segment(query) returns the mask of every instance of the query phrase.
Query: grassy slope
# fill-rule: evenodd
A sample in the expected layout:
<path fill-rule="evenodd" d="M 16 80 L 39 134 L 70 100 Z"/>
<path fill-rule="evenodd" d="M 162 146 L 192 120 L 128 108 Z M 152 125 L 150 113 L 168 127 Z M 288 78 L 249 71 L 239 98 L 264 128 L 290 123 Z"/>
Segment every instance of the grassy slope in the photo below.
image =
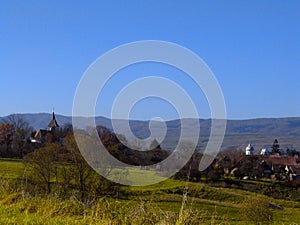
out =
<path fill-rule="evenodd" d="M 62 201 L 50 196 L 42 198 L 25 197 L 20 194 L 0 195 L 0 224 L 108 224 L 119 220 L 123 222 L 138 216 L 134 224 L 142 223 L 137 220 L 148 217 L 143 214 L 137 214 L 137 212 L 143 211 L 151 212 L 151 217 L 168 218 L 178 218 L 184 194 L 187 193 L 187 202 L 184 208 L 190 217 L 200 213 L 205 224 L 219 224 L 222 222 L 229 224 L 249 224 L 240 212 L 241 205 L 244 200 L 248 198 L 257 198 L 264 197 L 253 193 L 235 189 L 209 187 L 203 184 L 189 183 L 181 181 L 167 180 L 158 184 L 144 187 L 123 187 L 123 195 L 118 199 L 106 199 L 100 202 L 91 208 L 85 207 L 75 200 L 70 200 Z M 300 203 L 268 198 L 271 203 L 282 206 L 285 210 L 273 210 L 275 224 L 297 224 L 300 220 Z M 3 176 L 10 178 L 15 178 L 23 173 L 24 167 L 20 161 L 14 161 L 0 160 L 0 166 Z"/>
<path fill-rule="evenodd" d="M 262 198 L 266 196 L 246 191 L 228 188 L 217 188 L 206 186 L 205 184 L 187 183 L 182 181 L 168 180 L 159 184 L 146 187 L 130 187 L 131 191 L 144 200 L 150 200 L 157 203 L 162 209 L 179 211 L 181 205 L 184 188 L 187 188 L 188 201 L 187 206 L 206 211 L 210 214 L 216 213 L 219 223 L 224 219 L 232 224 L 248 223 L 240 212 L 241 205 L 246 198 Z M 298 224 L 300 220 L 300 202 L 295 202 L 268 198 L 269 202 L 284 208 L 284 211 L 277 210 L 273 210 L 274 216 L 274 221 L 281 224 L 284 223 L 289 224 L 293 223 Z M 145 193 L 140 195 L 139 192 Z"/>

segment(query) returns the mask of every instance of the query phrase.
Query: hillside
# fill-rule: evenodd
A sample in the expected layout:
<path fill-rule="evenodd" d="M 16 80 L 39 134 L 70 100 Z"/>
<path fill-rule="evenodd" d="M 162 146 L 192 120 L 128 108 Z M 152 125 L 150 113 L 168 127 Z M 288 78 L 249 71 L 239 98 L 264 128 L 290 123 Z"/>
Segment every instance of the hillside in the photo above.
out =
<path fill-rule="evenodd" d="M 269 147 L 276 137 L 278 139 L 281 146 L 284 149 L 292 146 L 299 150 L 300 147 L 300 117 L 294 118 L 264 118 L 244 120 L 228 120 L 225 139 L 221 149 L 236 148 L 244 148 L 250 141 L 257 150 L 263 147 Z M 180 132 L 180 120 L 167 121 L 167 137 L 162 145 L 167 149 L 171 149 L 177 143 Z M 17 114 L 22 118 L 28 122 L 34 129 L 45 128 L 48 124 L 52 114 L 44 113 L 37 113 L 35 114 Z M 133 120 L 129 122 L 132 130 L 136 136 L 144 138 L 149 136 L 148 121 L 143 121 Z M 209 137 L 211 120 L 209 119 L 200 119 L 201 133 L 199 144 L 199 148 L 202 149 L 205 147 Z M 98 116 L 95 120 L 97 125 L 102 125 L 112 130 L 111 120 L 107 118 Z M 56 115 L 57 120 L 60 125 L 70 124 L 73 121 L 71 116 Z M 92 118 L 81 118 L 83 128 L 87 124 L 91 124 Z M 195 123 L 194 119 L 187 119 L 191 127 Z M 125 125 L 128 121 L 124 120 L 120 122 Z M 194 135 L 192 132 L 190 135 Z"/>
<path fill-rule="evenodd" d="M 25 166 L 21 160 L 0 159 L 0 168 L 3 172 L 0 182 L 0 224 L 171 224 L 251 224 L 250 215 L 244 213 L 252 210 L 258 214 L 257 218 L 263 221 L 264 215 L 261 210 L 273 216 L 273 224 L 297 224 L 300 216 L 298 212 L 300 207 L 299 199 L 289 200 L 277 199 L 263 194 L 269 191 L 288 191 L 284 189 L 279 189 L 278 183 L 263 181 L 241 181 L 239 186 L 227 184 L 221 182 L 215 187 L 210 183 L 195 183 L 170 179 L 153 185 L 141 187 L 121 186 L 118 192 L 118 196 L 110 196 L 104 195 L 94 199 L 88 204 L 84 204 L 73 196 L 66 198 L 60 198 L 58 194 L 52 194 L 35 195 L 28 193 L 24 194 L 23 190 L 30 191 L 30 182 L 27 190 L 21 180 L 25 173 L 30 179 L 31 167 L 24 171 Z M 261 187 L 256 189 L 257 193 L 244 190 L 247 185 Z M 296 195 L 291 189 L 289 195 Z M 152 180 L 156 174 L 151 174 Z M 144 176 L 149 172 L 143 171 Z M 38 190 L 35 185 L 34 190 Z M 186 202 L 182 201 L 186 198 Z"/>

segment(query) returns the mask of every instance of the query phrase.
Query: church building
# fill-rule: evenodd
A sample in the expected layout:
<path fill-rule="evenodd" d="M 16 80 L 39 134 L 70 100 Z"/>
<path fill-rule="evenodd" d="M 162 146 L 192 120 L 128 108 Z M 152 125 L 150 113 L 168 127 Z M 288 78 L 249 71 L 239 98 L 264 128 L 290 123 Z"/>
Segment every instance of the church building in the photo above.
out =
<path fill-rule="evenodd" d="M 59 131 L 59 125 L 56 120 L 54 110 L 52 113 L 52 117 L 46 129 L 41 129 L 36 132 L 31 140 L 32 143 L 38 143 L 40 144 L 58 142 L 59 140 L 58 135 L 57 135 Z"/>

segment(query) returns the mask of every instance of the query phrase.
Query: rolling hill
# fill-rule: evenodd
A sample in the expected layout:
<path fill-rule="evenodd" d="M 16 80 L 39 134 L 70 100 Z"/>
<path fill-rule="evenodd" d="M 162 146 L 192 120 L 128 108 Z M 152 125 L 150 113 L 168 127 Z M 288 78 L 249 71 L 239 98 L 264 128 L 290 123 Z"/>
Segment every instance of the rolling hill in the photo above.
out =
<path fill-rule="evenodd" d="M 292 146 L 297 149 L 300 149 L 300 117 L 296 117 L 292 118 L 265 118 L 242 120 L 227 120 L 226 135 L 221 149 L 238 148 L 244 148 L 247 144 L 251 142 L 257 151 L 263 147 L 270 147 L 276 137 L 278 139 L 282 149 Z M 167 121 L 167 135 L 162 145 L 165 149 L 172 149 L 175 144 L 177 143 L 181 128 L 180 124 L 180 120 Z M 32 114 L 16 114 L 29 123 L 35 130 L 47 127 L 48 124 L 51 118 L 51 114 L 47 113 L 36 113 Z M 149 125 L 149 121 L 130 120 L 129 122 L 132 132 L 137 136 L 143 138 L 150 136 Z M 204 149 L 209 139 L 211 119 L 199 119 L 201 129 L 199 143 L 198 145 L 199 149 Z M 96 124 L 101 125 L 113 130 L 111 120 L 101 116 L 95 118 Z M 70 116 L 56 115 L 56 119 L 61 126 L 72 123 L 72 117 Z M 91 123 L 92 118 L 85 118 L 80 118 L 82 128 Z M 190 126 L 193 126 L 195 119 L 187 119 Z M 128 123 L 126 120 L 118 120 L 123 124 L 121 127 Z M 192 132 L 190 135 L 194 135 Z"/>

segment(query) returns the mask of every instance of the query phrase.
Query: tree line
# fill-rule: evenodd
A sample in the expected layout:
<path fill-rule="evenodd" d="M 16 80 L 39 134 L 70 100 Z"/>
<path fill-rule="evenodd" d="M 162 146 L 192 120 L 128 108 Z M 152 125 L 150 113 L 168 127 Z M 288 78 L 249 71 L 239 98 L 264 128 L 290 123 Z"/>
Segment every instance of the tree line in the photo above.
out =
<path fill-rule="evenodd" d="M 64 140 L 38 144 L 34 144 L 30 142 L 30 138 L 34 135 L 33 129 L 21 118 L 15 115 L 12 115 L 0 124 L 0 157 L 11 157 L 22 158 L 29 172 L 26 178 L 26 191 L 33 194 L 40 193 L 50 194 L 53 193 L 64 198 L 75 196 L 81 201 L 88 202 L 96 196 L 109 195 L 120 195 L 120 186 L 106 179 L 95 172 L 85 160 L 81 154 L 76 143 L 71 125 L 66 125 L 54 134 L 58 136 L 51 140 Z M 241 150 L 222 151 L 209 167 L 203 171 L 199 171 L 199 164 L 203 156 L 201 152 L 196 151 L 188 162 L 173 178 L 198 182 L 217 182 L 232 179 L 228 179 L 230 171 L 226 171 L 235 165 L 243 154 Z M 160 145 L 154 140 L 151 145 L 152 151 L 139 151 L 131 149 L 124 145 L 126 138 L 122 137 L 122 142 L 119 141 L 118 136 L 103 126 L 97 126 L 97 134 L 111 155 L 123 162 L 128 164 L 142 167 L 154 164 L 160 162 L 169 156 L 171 152 L 161 149 Z M 238 170 L 232 177 L 241 178 L 245 176 L 260 178 L 264 167 L 259 160 L 249 157 L 239 163 Z M 275 153 L 279 153 L 281 149 L 277 140 L 273 144 L 271 149 Z M 286 153 L 292 155 L 298 154 L 296 150 L 291 150 Z"/>
<path fill-rule="evenodd" d="M 0 126 L 0 157 L 15 158 L 21 158 L 26 166 L 26 185 L 23 186 L 24 192 L 32 194 L 54 194 L 63 198 L 74 196 L 80 201 L 85 203 L 98 196 L 109 195 L 118 195 L 120 187 L 118 184 L 113 183 L 101 176 L 93 170 L 83 157 L 77 146 L 74 136 L 73 130 L 71 125 L 66 125 L 53 133 L 54 137 L 43 143 L 31 143 L 31 139 L 35 133 L 31 127 L 21 118 L 16 115 L 11 115 L 5 120 L 3 120 Z M 150 145 L 154 146 L 152 151 L 142 152 L 130 149 L 120 142 L 116 135 L 108 129 L 101 126 L 97 126 L 97 134 L 109 152 L 119 160 L 132 165 L 151 165 L 160 161 L 168 156 L 169 152 L 161 149 L 159 145 L 155 141 Z"/>

